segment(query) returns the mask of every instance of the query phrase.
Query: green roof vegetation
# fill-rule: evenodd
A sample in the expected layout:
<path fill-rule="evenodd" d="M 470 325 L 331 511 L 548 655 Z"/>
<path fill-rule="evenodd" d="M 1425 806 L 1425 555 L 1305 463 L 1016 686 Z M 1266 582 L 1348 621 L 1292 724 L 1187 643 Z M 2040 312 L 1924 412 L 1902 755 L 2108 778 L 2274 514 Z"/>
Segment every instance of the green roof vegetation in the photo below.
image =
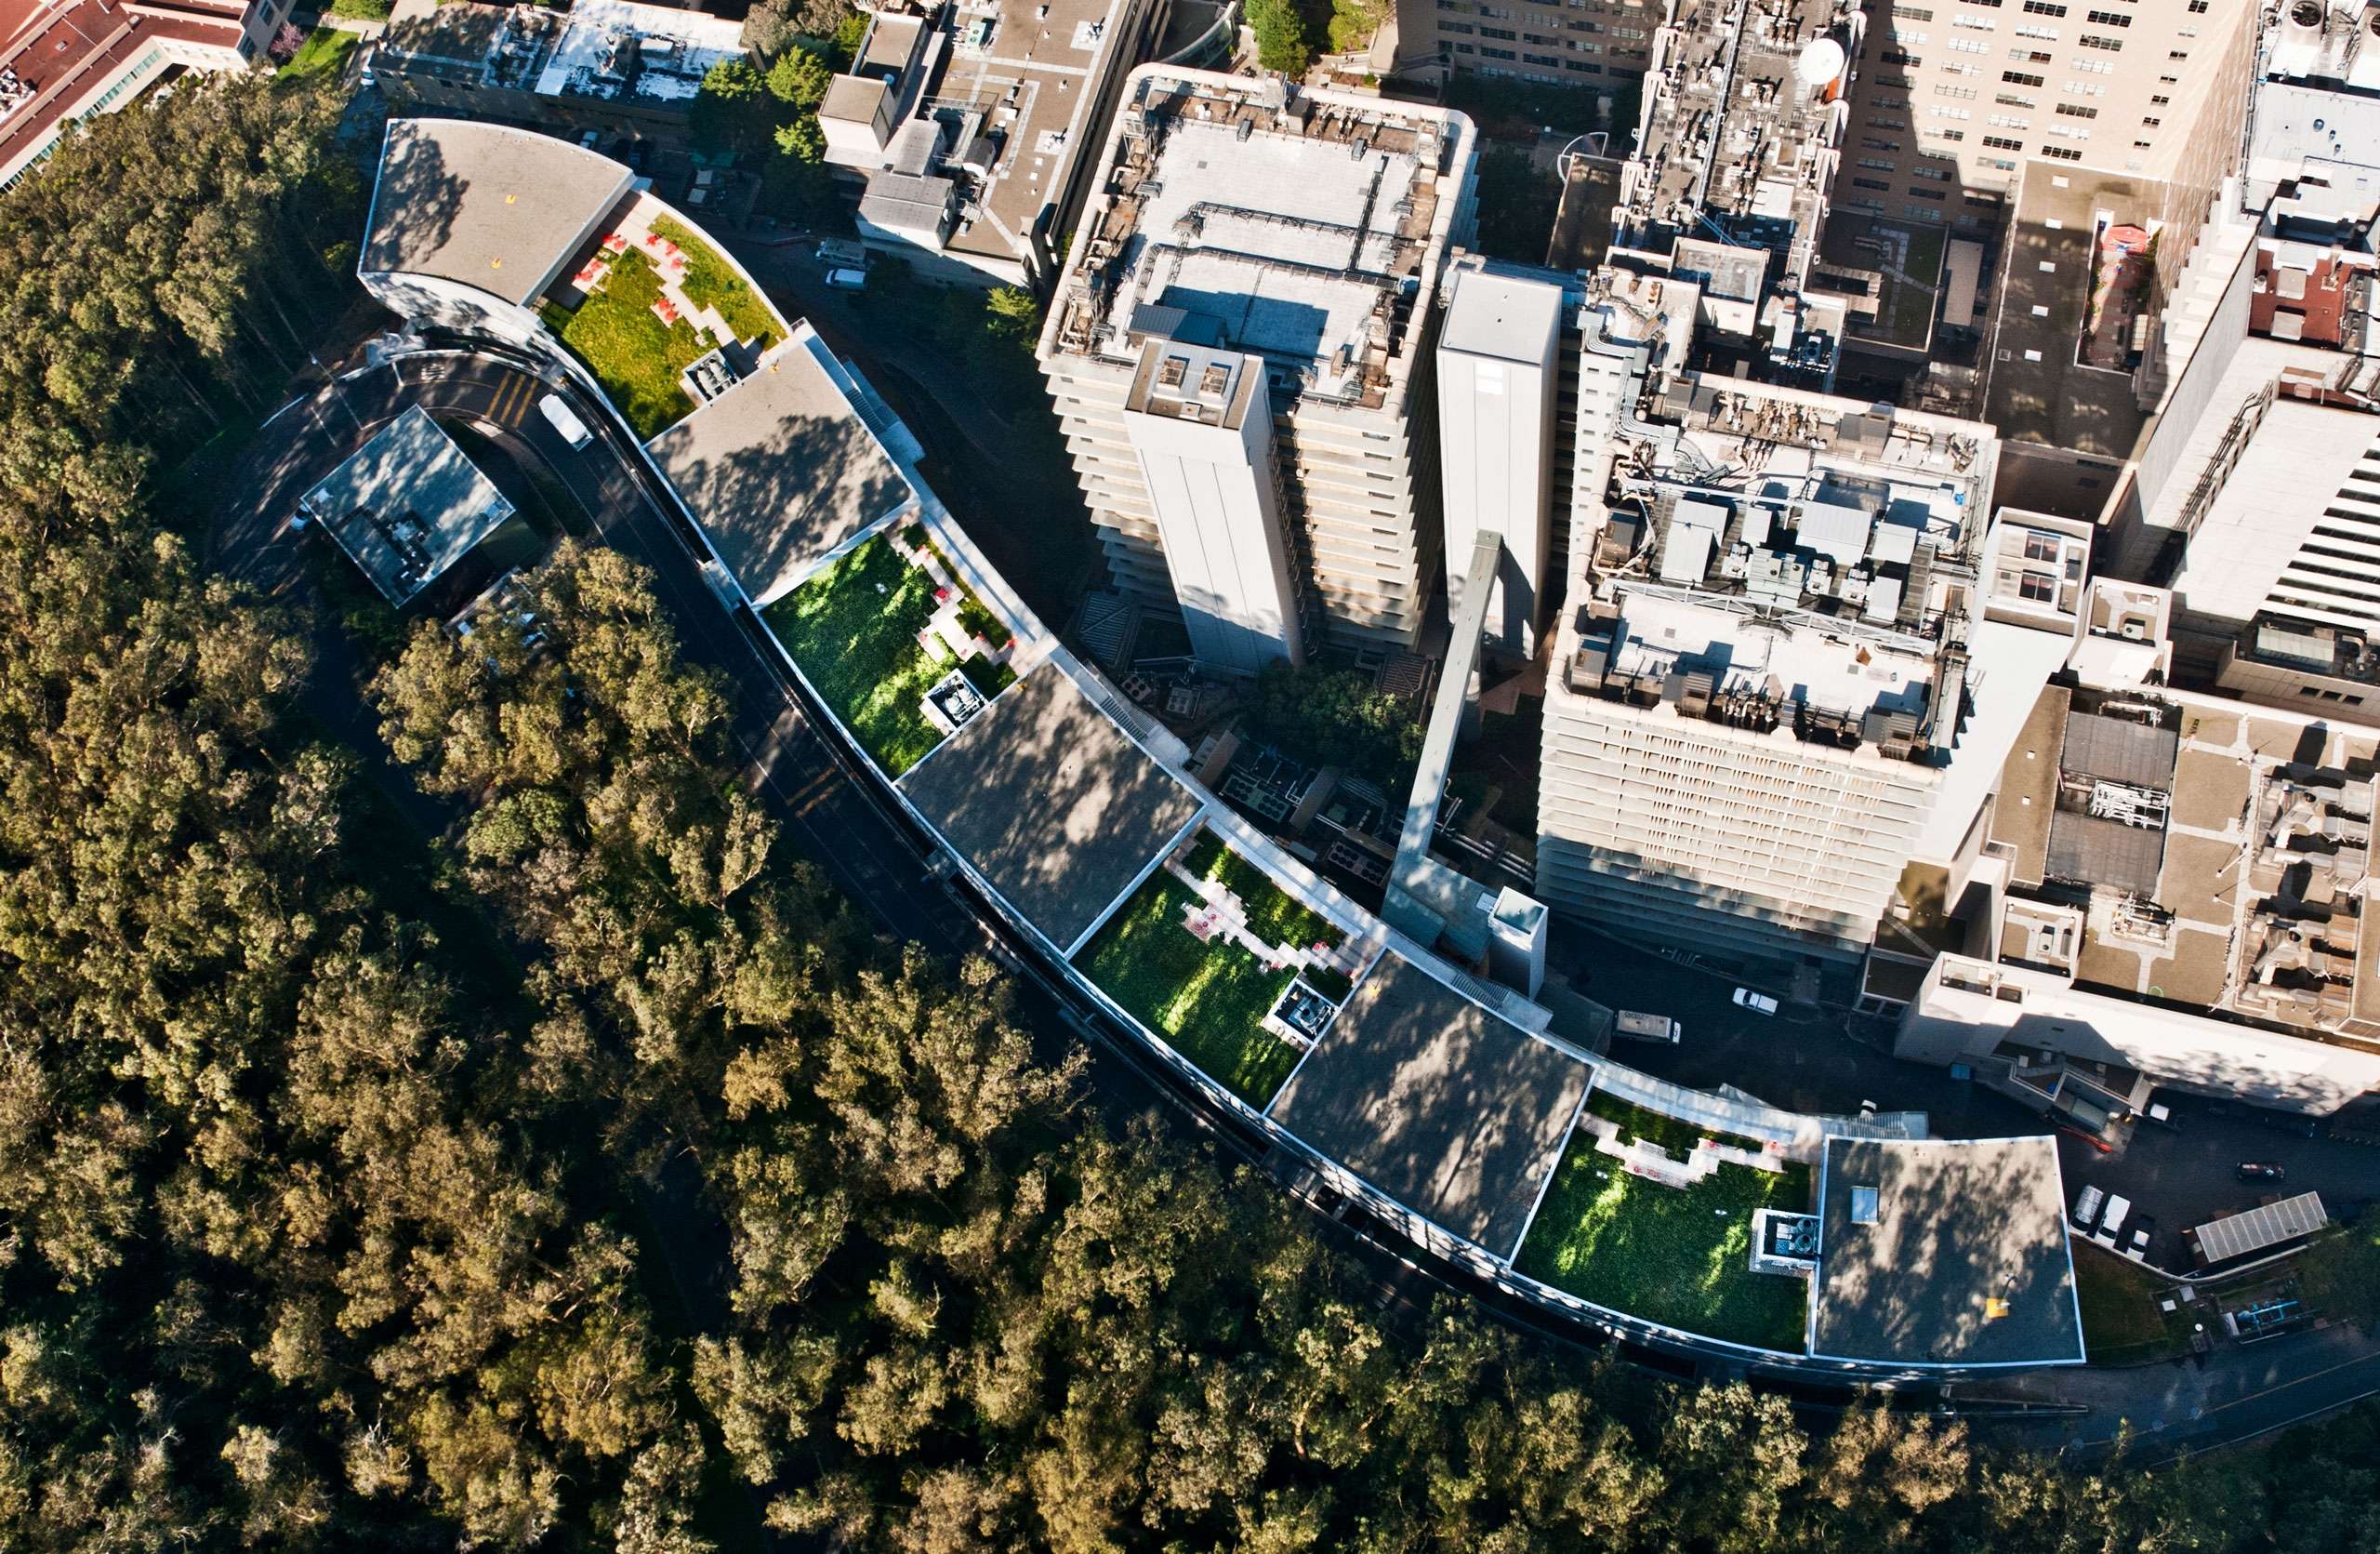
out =
<path fill-rule="evenodd" d="M 1759 1140 L 1712 1130 L 1640 1107 L 1607 1091 L 1597 1089 L 1590 1095 L 1585 1109 L 1593 1115 L 1618 1124 L 1623 1140 L 1639 1137 L 1683 1159 L 1699 1139 L 1708 1137 L 1718 1143 L 1752 1150 L 1762 1150 L 1765 1146 Z"/>
<path fill-rule="evenodd" d="M 939 744 L 944 737 L 919 705 L 924 692 L 957 665 L 949 656 L 922 648 L 917 638 L 937 608 L 931 578 L 909 564 L 881 533 L 845 554 L 762 612 L 764 619 L 828 706 L 883 770 L 897 778 Z M 971 672 L 980 689 L 985 683 Z"/>
<path fill-rule="evenodd" d="M 727 322 L 740 340 L 758 340 L 764 351 L 785 338 L 782 323 L 765 299 L 706 238 L 682 222 L 663 215 L 652 220 L 651 231 L 681 248 L 688 262 L 680 285 L 686 298 L 699 307 L 714 308 Z"/>
<path fill-rule="evenodd" d="M 340 79 L 348 62 L 361 40 L 355 33 L 326 27 L 313 28 L 286 64 L 276 73 L 277 80 L 293 83 L 335 82 Z"/>
<path fill-rule="evenodd" d="M 595 378 L 640 437 L 649 440 L 691 412 L 694 405 L 678 381 L 685 367 L 718 343 L 682 319 L 666 325 L 652 310 L 662 295 L 659 277 L 647 256 L 632 248 L 614 256 L 599 286 L 574 312 L 549 300 L 540 306 L 544 321 Z"/>
<path fill-rule="evenodd" d="M 1229 848 L 1212 832 L 1202 832 L 1183 864 L 1197 877 L 1223 883 L 1242 900 L 1250 929 L 1268 943 L 1309 950 L 1317 945 L 1335 950 L 1346 936 L 1327 919 L 1280 890 L 1260 868 Z"/>
<path fill-rule="evenodd" d="M 1797 1354 L 1805 1347 L 1807 1282 L 1789 1275 L 1755 1273 L 1749 1268 L 1752 1215 L 1762 1207 L 1806 1213 L 1811 1205 L 1811 1172 L 1798 1163 L 1774 1174 L 1727 1162 L 1691 1187 L 1676 1188 L 1631 1173 L 1618 1161 L 1596 1151 L 1591 1132 L 1575 1131 L 1514 1264 L 1524 1273 L 1596 1304 L 1702 1335 Z"/>
<path fill-rule="evenodd" d="M 1290 969 L 1274 971 L 1236 943 L 1222 936 L 1203 943 L 1185 927 L 1185 916 L 1206 905 L 1187 884 L 1160 870 L 1115 914 L 1077 959 L 1079 969 L 1122 1007 L 1164 1039 L 1202 1070 L 1260 1110 L 1270 1102 L 1297 1063 L 1300 1050 L 1263 1029 L 1262 1020 L 1294 976 Z"/>

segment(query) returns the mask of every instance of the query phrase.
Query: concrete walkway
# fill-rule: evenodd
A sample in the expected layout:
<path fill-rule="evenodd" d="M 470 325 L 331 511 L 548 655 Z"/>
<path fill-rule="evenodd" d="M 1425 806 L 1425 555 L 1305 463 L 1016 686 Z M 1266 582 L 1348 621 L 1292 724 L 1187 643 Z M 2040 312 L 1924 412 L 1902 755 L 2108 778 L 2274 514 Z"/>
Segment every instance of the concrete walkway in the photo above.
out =
<path fill-rule="evenodd" d="M 1632 1173 L 1679 1189 L 1687 1188 L 1715 1173 L 1722 1164 L 1732 1163 L 1773 1174 L 1782 1174 L 1785 1162 L 1782 1152 L 1756 1151 L 1722 1144 L 1709 1137 L 1699 1138 L 1682 1162 L 1666 1149 L 1644 1138 L 1620 1141 L 1621 1124 L 1581 1111 L 1578 1125 L 1594 1137 L 1596 1152 L 1615 1159 Z"/>

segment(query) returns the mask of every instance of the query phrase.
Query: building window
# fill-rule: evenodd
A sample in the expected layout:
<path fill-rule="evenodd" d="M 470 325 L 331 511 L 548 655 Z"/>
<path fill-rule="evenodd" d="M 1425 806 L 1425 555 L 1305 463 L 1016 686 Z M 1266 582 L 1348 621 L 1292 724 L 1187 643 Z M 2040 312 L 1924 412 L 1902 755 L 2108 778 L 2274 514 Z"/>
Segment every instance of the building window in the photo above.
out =
<path fill-rule="evenodd" d="M 2069 161 L 2080 161 L 2082 154 L 2079 150 L 2062 147 L 2045 145 L 2042 147 L 2040 154 L 2046 158 Z"/>
<path fill-rule="evenodd" d="M 2066 5 L 2050 3 L 2050 0 L 2025 0 L 2023 8 L 2026 13 L 2063 19 L 2069 13 Z"/>
<path fill-rule="evenodd" d="M 2060 103 L 2056 106 L 2055 112 L 2061 115 L 2087 119 L 2095 119 L 2098 113 L 2097 108 L 2077 104 Z"/>
<path fill-rule="evenodd" d="M 2121 50 L 2122 45 L 2122 40 L 2095 35 L 2085 33 L 2077 40 L 2082 47 L 2112 52 Z"/>
<path fill-rule="evenodd" d="M 1851 180 L 1853 187 L 1880 192 L 1889 192 L 1892 186 L 1889 182 L 1858 177 L 1854 177 Z"/>
<path fill-rule="evenodd" d="M 2039 87 L 2044 86 L 2044 78 L 2039 75 L 2011 71 L 2002 73 L 2002 80 L 2006 83 L 2023 86 Z"/>
<path fill-rule="evenodd" d="M 2087 13 L 2087 20 L 2094 24 L 2122 28 L 2129 28 L 2132 19 L 2128 14 L 2094 10 Z"/>

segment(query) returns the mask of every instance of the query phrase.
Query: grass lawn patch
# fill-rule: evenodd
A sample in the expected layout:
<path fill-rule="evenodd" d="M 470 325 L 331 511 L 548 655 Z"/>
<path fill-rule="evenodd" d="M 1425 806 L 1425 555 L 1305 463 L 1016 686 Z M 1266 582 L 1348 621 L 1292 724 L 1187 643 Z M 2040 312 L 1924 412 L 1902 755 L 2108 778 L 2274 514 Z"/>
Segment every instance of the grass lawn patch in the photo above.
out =
<path fill-rule="evenodd" d="M 1598 1088 L 1589 1097 L 1586 1109 L 1593 1115 L 1620 1125 L 1623 1138 L 1642 1138 L 1685 1161 L 1699 1139 L 1708 1137 L 1718 1143 L 1759 1152 L 1766 1148 L 1762 1141 L 1726 1134 L 1655 1112 Z"/>
<path fill-rule="evenodd" d="M 1800 1278 L 1752 1272 L 1750 1266 L 1752 1214 L 1762 1207 L 1806 1213 L 1812 1203 L 1809 1168 L 1795 1163 L 1776 1174 L 1727 1163 L 1692 1187 L 1676 1189 L 1633 1175 L 1594 1149 L 1592 1134 L 1575 1131 L 1515 1262 L 1521 1272 L 1592 1302 L 1708 1336 L 1797 1354 L 1804 1348 L 1808 1283 Z"/>
<path fill-rule="evenodd" d="M 2170 1359 L 2188 1352 L 2192 1319 L 2177 1301 L 2175 1314 L 2162 1312 L 2157 1302 L 2172 1287 L 2124 1257 L 2079 1237 L 2071 1238 L 2072 1255 L 2087 1359 L 2093 1363 L 2122 1365 Z M 2212 1316 L 2215 1307 L 2202 1300 L 2195 1307 Z"/>
<path fill-rule="evenodd" d="M 1264 1029 L 1261 1021 L 1293 976 L 1289 970 L 1273 971 L 1236 944 L 1221 938 L 1203 944 L 1183 925 L 1186 914 L 1206 905 L 1185 883 L 1160 870 L 1123 906 L 1078 957 L 1078 967 L 1114 1000 L 1205 1072 L 1260 1110 L 1268 1104 L 1297 1063 L 1299 1050 Z"/>
<path fill-rule="evenodd" d="M 545 322 L 595 377 L 641 438 L 649 440 L 694 410 L 694 403 L 678 382 L 682 370 L 715 343 L 684 320 L 666 325 L 651 309 L 662 294 L 658 276 L 647 257 L 632 248 L 614 257 L 599 287 L 573 312 L 549 301 L 541 311 Z"/>
<path fill-rule="evenodd" d="M 988 699 L 1013 684 L 1017 678 L 1015 671 L 1006 663 L 997 663 L 977 653 L 961 661 L 960 669 L 972 685 Z"/>
<path fill-rule="evenodd" d="M 298 84 L 336 82 L 340 79 L 349 60 L 361 41 L 358 33 L 319 26 L 310 33 L 289 61 L 276 73 L 277 79 Z"/>
<path fill-rule="evenodd" d="M 882 535 L 878 534 L 764 610 L 764 620 L 830 708 L 881 768 L 897 778 L 939 744 L 944 737 L 922 712 L 919 702 L 924 691 L 956 666 L 948 655 L 926 652 L 916 639 L 936 609 L 932 582 L 925 572 L 910 565 Z"/>
<path fill-rule="evenodd" d="M 688 263 L 680 286 L 687 299 L 698 306 L 715 309 L 734 329 L 739 340 L 758 339 L 763 352 L 784 338 L 784 328 L 772 308 L 751 284 L 742 277 L 707 240 L 681 222 L 664 215 L 652 220 L 651 231 L 681 247 Z"/>
<path fill-rule="evenodd" d="M 1287 895 L 1258 867 L 1236 853 L 1211 832 L 1202 832 L 1183 865 L 1192 875 L 1223 883 L 1242 900 L 1250 930 L 1268 943 L 1307 950 L 1318 943 L 1336 950 L 1345 936 L 1326 918 Z"/>

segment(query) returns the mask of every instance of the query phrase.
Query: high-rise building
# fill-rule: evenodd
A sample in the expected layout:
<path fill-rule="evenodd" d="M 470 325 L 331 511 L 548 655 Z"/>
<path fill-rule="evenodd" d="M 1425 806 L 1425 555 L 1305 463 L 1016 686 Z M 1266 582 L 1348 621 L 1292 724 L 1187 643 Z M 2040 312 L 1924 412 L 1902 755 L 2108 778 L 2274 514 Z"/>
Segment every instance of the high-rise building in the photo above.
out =
<path fill-rule="evenodd" d="M 1666 0 L 1516 0 L 1501 6 L 1479 0 L 1397 0 L 1396 65 L 1400 75 L 1438 72 L 1584 87 L 1625 85 L 1638 79 L 1646 68 L 1653 33 L 1664 23 Z"/>
<path fill-rule="evenodd" d="M 2258 7 L 2239 0 L 1874 0 L 1862 69 L 1851 93 L 1852 150 L 1834 194 L 1838 208 L 1901 220 L 1980 231 L 1996 227 L 2029 161 L 2131 175 L 2157 188 L 2156 207 L 2122 212 L 2125 220 L 2196 228 L 2224 177 L 2237 165 L 2256 46 Z"/>
<path fill-rule="evenodd" d="M 1486 641 L 1504 653 L 1525 657 L 1534 653 L 1544 601 L 1554 465 L 1555 416 L 1565 294 L 1561 285 L 1491 269 L 1461 267 L 1449 273 L 1448 304 L 1436 352 L 1436 386 L 1450 617 L 1460 618 L 1467 566 L 1482 530 L 1501 535 L 1506 557 L 1486 618 Z"/>
<path fill-rule="evenodd" d="M 1843 95 L 1858 54 L 1866 16 L 1858 0 L 1779 0 L 1765 6 L 1682 7 L 1658 35 L 1634 148 L 1621 167 L 1612 260 L 1638 270 L 1660 270 L 1692 282 L 1699 297 L 1696 352 L 1758 377 L 1816 388 L 1830 387 L 1847 314 L 1844 299 L 1809 291 L 1846 122 Z"/>
<path fill-rule="evenodd" d="M 1170 14 L 1170 0 L 980 0 L 964 5 L 931 0 L 887 0 L 873 11 L 853 60 L 832 83 L 816 113 L 827 164 L 838 179 L 860 184 L 856 229 L 868 248 L 898 256 L 940 281 L 1045 286 L 1058 270 L 1058 252 L 1088 193 L 1088 169 L 1130 64 L 1152 50 Z"/>
<path fill-rule="evenodd" d="M 1276 488 L 1272 413 L 1263 357 L 1169 338 L 1147 339 L 1123 410 L 1126 430 L 1144 477 L 1175 593 L 1196 657 L 1214 670 L 1253 673 L 1274 659 L 1302 660 L 1302 638 Z"/>
<path fill-rule="evenodd" d="M 1690 283 L 1606 272 L 1590 315 L 1580 390 L 1569 588 L 1556 636 L 1541 736 L 1537 895 L 1610 931 L 1739 959 L 1857 958 L 1871 941 L 1911 861 L 1972 859 L 1977 816 L 2043 680 L 2065 657 L 2075 615 L 2041 616 L 2007 539 L 1987 540 L 1995 445 L 1990 427 L 1684 368 L 1699 299 Z M 1993 609 L 2002 591 L 2028 607 Z"/>
<path fill-rule="evenodd" d="M 1475 194 L 1473 126 L 1458 112 L 1152 65 L 1131 73 L 1097 170 L 1099 189 L 1071 247 L 1038 352 L 1117 587 L 1147 602 L 1182 607 L 1195 628 L 1240 642 L 1279 612 L 1281 650 L 1329 644 L 1361 654 L 1409 650 L 1424 622 L 1441 541 L 1424 338 L 1450 238 Z M 1212 455 L 1223 440 L 1157 438 L 1152 418 L 1197 413 L 1200 426 L 1241 439 L 1247 480 L 1151 464 L 1196 442 Z M 1175 550 L 1189 536 L 1247 548 L 1226 564 Z M 1231 405 L 1202 395 L 1216 372 L 1232 387 Z M 1232 415 L 1244 386 L 1246 408 L 1236 429 L 1205 418 Z M 1250 525 L 1271 523 L 1258 565 Z M 1285 576 L 1289 599 L 1276 602 L 1267 591 Z M 1184 383 L 1164 384 L 1178 360 Z"/>

